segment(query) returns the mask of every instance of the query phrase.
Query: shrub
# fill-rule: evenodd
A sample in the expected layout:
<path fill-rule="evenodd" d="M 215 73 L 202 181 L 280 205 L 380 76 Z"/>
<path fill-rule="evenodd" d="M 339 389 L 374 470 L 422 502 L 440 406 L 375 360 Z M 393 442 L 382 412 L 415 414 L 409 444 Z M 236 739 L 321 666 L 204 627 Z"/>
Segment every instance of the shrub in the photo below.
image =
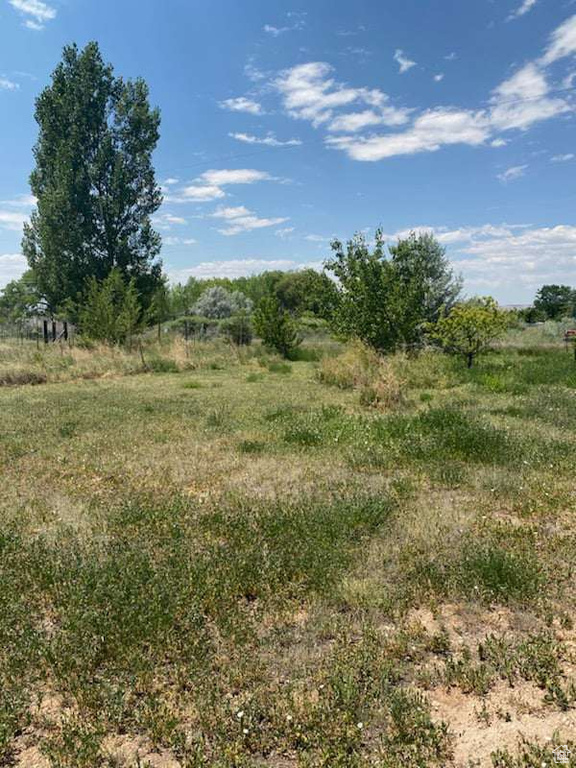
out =
<path fill-rule="evenodd" d="M 256 331 L 266 347 L 273 349 L 284 357 L 288 357 L 301 342 L 297 332 L 296 324 L 288 313 L 281 308 L 277 300 L 272 297 L 267 297 L 261 301 L 254 316 L 254 323 Z"/>
<path fill-rule="evenodd" d="M 466 359 L 468 368 L 471 368 L 476 357 L 487 350 L 497 338 L 503 335 L 506 330 L 508 323 L 506 316 L 498 307 L 497 303 L 490 296 L 482 299 L 475 299 L 455 306 L 446 316 L 441 318 L 436 324 L 430 327 L 430 336 L 441 344 L 443 348 L 454 354 L 463 355 Z"/>
<path fill-rule="evenodd" d="M 242 346 L 251 344 L 253 335 L 252 326 L 249 318 L 246 313 L 240 313 L 220 322 L 220 331 L 234 344 L 238 346 Z"/>

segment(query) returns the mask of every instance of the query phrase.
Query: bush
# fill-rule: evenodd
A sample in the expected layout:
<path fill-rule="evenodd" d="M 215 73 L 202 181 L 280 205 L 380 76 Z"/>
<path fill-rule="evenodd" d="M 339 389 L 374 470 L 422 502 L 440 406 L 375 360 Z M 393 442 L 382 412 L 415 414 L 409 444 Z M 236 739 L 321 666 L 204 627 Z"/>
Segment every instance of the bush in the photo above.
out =
<path fill-rule="evenodd" d="M 254 316 L 254 323 L 257 332 L 265 346 L 276 351 L 284 357 L 289 357 L 301 341 L 298 335 L 296 325 L 290 315 L 281 308 L 277 300 L 272 297 L 267 297 L 261 301 Z"/>
<path fill-rule="evenodd" d="M 249 318 L 245 313 L 241 313 L 221 321 L 220 326 L 221 332 L 234 344 L 238 346 L 250 345 L 252 341 L 253 335 L 252 325 Z"/>

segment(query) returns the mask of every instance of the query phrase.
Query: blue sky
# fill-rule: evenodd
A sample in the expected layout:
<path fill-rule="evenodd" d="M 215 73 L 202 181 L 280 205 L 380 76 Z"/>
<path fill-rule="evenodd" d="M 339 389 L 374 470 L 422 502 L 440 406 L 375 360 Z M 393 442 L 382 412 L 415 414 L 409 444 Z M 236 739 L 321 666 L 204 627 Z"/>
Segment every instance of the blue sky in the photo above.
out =
<path fill-rule="evenodd" d="M 144 77 L 150 85 L 152 103 L 162 109 L 161 139 L 155 158 L 158 177 L 164 186 L 165 202 L 155 221 L 164 238 L 162 258 L 172 280 L 190 276 L 239 275 L 270 268 L 293 269 L 306 265 L 319 266 L 329 253 L 329 239 L 381 227 L 390 239 L 412 228 L 432 228 L 446 247 L 470 294 L 491 294 L 504 303 L 528 303 L 539 285 L 546 282 L 576 283 L 576 1 L 570 0 L 313 0 L 299 3 L 275 0 L 0 0 L 0 286 L 23 271 L 25 264 L 19 250 L 21 227 L 32 205 L 27 184 L 36 130 L 33 118 L 34 99 L 47 82 L 65 43 L 96 40 L 118 74 Z"/>

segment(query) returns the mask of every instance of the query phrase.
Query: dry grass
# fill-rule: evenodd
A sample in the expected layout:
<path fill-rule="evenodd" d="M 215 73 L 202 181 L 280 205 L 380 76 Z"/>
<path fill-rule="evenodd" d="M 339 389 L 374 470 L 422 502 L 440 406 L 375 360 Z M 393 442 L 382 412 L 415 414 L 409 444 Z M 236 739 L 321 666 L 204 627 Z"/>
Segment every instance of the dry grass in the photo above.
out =
<path fill-rule="evenodd" d="M 144 349 L 145 360 L 158 356 L 173 366 L 137 375 L 139 354 L 103 349 L 70 351 L 74 361 L 58 369 L 59 351 L 52 348 L 36 361 L 33 349 L 2 350 L 0 369 L 43 371 L 49 380 L 43 387 L 6 387 L 0 391 L 0 597 L 4 617 L 0 629 L 0 764 L 80 768 L 99 766 L 297 766 L 302 768 L 428 766 L 522 766 L 525 753 L 550 761 L 546 737 L 568 738 L 574 726 L 574 690 L 576 537 L 573 530 L 576 366 L 562 348 L 507 349 L 489 356 L 472 372 L 442 355 L 427 353 L 414 360 L 401 356 L 382 362 L 355 349 L 336 359 L 278 365 L 255 349 L 239 356 L 227 346 L 178 344 Z M 362 406 L 358 392 L 383 381 L 380 408 Z M 521 732 L 534 743 L 518 747 Z"/>

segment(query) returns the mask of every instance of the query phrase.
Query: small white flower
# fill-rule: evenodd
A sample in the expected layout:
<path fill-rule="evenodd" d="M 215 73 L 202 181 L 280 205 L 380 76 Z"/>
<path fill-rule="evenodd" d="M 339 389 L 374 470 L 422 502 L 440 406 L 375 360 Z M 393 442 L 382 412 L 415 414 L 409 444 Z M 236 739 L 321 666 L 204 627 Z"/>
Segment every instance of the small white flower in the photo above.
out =
<path fill-rule="evenodd" d="M 244 715 L 244 712 L 241 710 L 239 710 L 236 714 L 237 719 L 242 719 Z"/>
<path fill-rule="evenodd" d="M 243 734 L 247 735 L 249 732 L 250 731 L 246 728 L 243 729 Z"/>
<path fill-rule="evenodd" d="M 356 724 L 358 729 L 362 730 L 364 726 L 363 723 L 364 722 L 360 722 Z"/>
<path fill-rule="evenodd" d="M 288 714 L 286 717 L 287 722 L 288 721 L 292 721 L 292 715 Z"/>

